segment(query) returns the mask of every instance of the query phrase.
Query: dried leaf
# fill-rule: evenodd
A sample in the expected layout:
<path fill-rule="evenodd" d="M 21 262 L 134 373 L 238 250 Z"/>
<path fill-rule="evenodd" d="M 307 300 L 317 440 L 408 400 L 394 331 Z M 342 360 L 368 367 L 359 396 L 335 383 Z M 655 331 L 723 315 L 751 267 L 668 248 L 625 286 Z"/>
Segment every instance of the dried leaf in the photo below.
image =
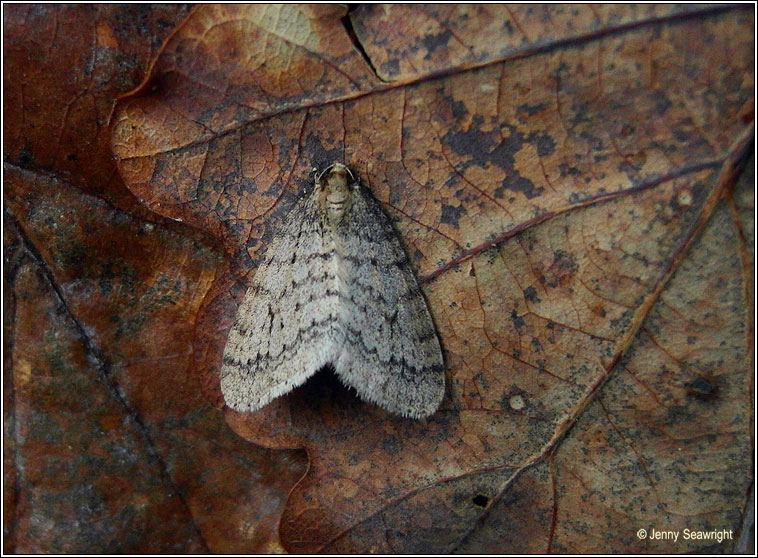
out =
<path fill-rule="evenodd" d="M 224 266 L 219 251 L 201 234 L 161 218 L 139 204 L 121 182 L 111 156 L 105 128 L 115 97 L 136 85 L 152 52 L 188 9 L 184 7 L 14 5 L 4 10 L 6 58 L 5 182 L 4 405 L 4 551 L 23 553 L 271 552 L 280 550 L 276 528 L 285 496 L 304 470 L 304 457 L 295 452 L 272 452 L 245 443 L 229 429 L 220 412 L 208 403 L 191 373 L 192 341 L 197 314 L 210 285 Z"/>
<path fill-rule="evenodd" d="M 9 279 L 9 286 L 14 294 L 12 359 L 14 374 L 9 384 L 13 413 L 6 417 L 9 439 L 13 440 L 18 469 L 14 471 L 18 488 L 14 524 L 15 546 L 25 552 L 45 552 L 74 553 L 88 548 L 110 553 L 137 552 L 148 548 L 139 531 L 153 535 L 150 543 L 154 549 L 203 552 L 206 548 L 197 532 L 183 500 L 169 481 L 161 463 L 153 457 L 153 445 L 135 413 L 126 406 L 104 362 L 93 360 L 82 325 L 73 319 L 50 277 L 44 263 L 33 256 L 16 235 L 18 243 L 9 246 L 22 254 Z M 131 537 L 123 537 L 128 531 L 134 531 Z"/>
<path fill-rule="evenodd" d="M 449 388 L 441 410 L 425 422 L 410 422 L 364 404 L 325 375 L 253 414 L 226 413 L 231 426 L 246 439 L 271 447 L 306 447 L 312 464 L 290 495 L 279 527 L 284 545 L 295 552 L 693 552 L 733 548 L 733 539 L 715 548 L 712 540 L 640 540 L 638 529 L 738 530 L 751 481 L 752 363 L 752 284 L 744 222 L 729 195 L 753 132 L 753 12 L 740 8 L 666 7 L 369 6 L 348 14 L 334 6 L 235 6 L 198 7 L 166 44 L 144 86 L 119 104 L 113 118 L 113 149 L 127 186 L 152 210 L 211 232 L 223 242 L 232 266 L 210 289 L 195 331 L 196 381 L 214 389 L 227 333 L 244 289 L 272 235 L 308 181 L 309 168 L 342 160 L 360 175 L 393 218 L 421 277 L 446 353 Z M 738 207 L 753 207 L 748 195 Z"/>

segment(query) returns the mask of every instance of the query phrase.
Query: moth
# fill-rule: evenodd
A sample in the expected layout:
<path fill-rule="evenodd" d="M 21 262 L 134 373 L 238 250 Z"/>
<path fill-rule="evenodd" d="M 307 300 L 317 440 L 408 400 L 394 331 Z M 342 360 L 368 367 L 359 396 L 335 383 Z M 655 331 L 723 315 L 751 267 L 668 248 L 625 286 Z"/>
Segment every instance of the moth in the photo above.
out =
<path fill-rule="evenodd" d="M 434 414 L 443 398 L 445 386 L 443 356 L 433 320 L 408 258 L 390 220 L 368 190 L 344 164 L 335 163 L 316 175 L 314 189 L 295 204 L 269 247 L 240 306 L 225 347 L 220 378 L 221 388 L 227 405 L 238 411 L 254 411 L 302 384 L 324 366 L 331 365 L 343 384 L 355 389 L 360 398 L 401 416 L 421 418 Z"/>

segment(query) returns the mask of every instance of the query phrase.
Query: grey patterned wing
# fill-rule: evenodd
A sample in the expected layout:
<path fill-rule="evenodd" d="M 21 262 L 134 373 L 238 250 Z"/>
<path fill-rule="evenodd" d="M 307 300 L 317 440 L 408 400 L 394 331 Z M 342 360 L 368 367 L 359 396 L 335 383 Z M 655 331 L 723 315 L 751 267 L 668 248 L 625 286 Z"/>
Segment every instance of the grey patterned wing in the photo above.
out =
<path fill-rule="evenodd" d="M 345 345 L 335 366 L 336 373 L 364 399 L 378 405 L 391 412 L 420 419 L 435 412 L 444 396 L 444 367 L 441 349 L 432 318 L 407 256 L 389 219 L 365 187 L 356 186 L 349 217 L 337 236 L 341 285 L 340 323 L 345 337 Z"/>
<path fill-rule="evenodd" d="M 300 385 L 323 366 L 335 359 L 341 341 L 337 338 L 338 302 L 335 286 L 334 251 L 331 235 L 324 235 L 315 195 L 300 200 L 287 216 L 287 223 L 276 235 L 255 275 L 239 309 L 225 347 L 220 380 L 222 392 L 228 406 L 239 411 L 254 411 L 281 395 Z"/>

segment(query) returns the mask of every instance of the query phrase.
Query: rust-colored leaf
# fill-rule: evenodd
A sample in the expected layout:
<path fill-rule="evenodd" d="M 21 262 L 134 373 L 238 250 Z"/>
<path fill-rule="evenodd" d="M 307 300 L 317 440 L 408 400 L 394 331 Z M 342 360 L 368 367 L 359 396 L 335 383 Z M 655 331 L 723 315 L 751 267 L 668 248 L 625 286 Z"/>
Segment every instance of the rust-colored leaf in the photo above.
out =
<path fill-rule="evenodd" d="M 555 6 L 532 4 L 457 4 L 416 6 L 404 4 L 366 5 L 359 7 L 351 16 L 356 35 L 382 80 L 394 82 L 412 81 L 442 72 L 499 61 L 508 56 L 520 56 L 543 46 L 550 47 L 561 41 L 589 37 L 640 25 L 646 22 L 677 18 L 703 8 L 689 5 L 659 4 L 629 5 L 565 5 Z"/>
<path fill-rule="evenodd" d="M 44 266 L 22 243 L 9 247 L 21 254 L 8 284 L 14 292 L 14 341 L 11 360 L 14 372 L 11 387 L 13 413 L 6 418 L 16 457 L 16 483 L 20 484 L 16 504 L 16 517 L 9 518 L 16 533 L 15 547 L 28 552 L 54 551 L 64 553 L 96 548 L 103 552 L 138 552 L 146 547 L 139 530 L 156 536 L 151 541 L 154 549 L 202 551 L 206 548 L 196 530 L 183 500 L 168 480 L 162 465 L 152 457 L 153 444 L 108 377 L 110 371 L 105 363 L 94 359 L 89 349 L 82 326 L 72 318 Z M 133 529 L 135 536 L 124 538 L 124 533 Z"/>
<path fill-rule="evenodd" d="M 134 198 L 123 188 L 115 172 L 106 130 L 115 98 L 138 85 L 150 60 L 171 28 L 185 16 L 188 7 L 179 5 L 152 8 L 94 5 L 57 6 L 41 4 L 10 6 L 4 13 L 5 80 L 4 133 L 4 151 L 6 159 L 21 168 L 59 174 L 80 188 L 107 197 L 124 206 Z M 130 210 L 138 210 L 140 205 L 131 203 Z"/>
<path fill-rule="evenodd" d="M 352 166 L 392 216 L 418 270 L 446 351 L 448 390 L 440 411 L 426 421 L 402 420 L 361 402 L 325 375 L 253 414 L 225 413 L 241 437 L 270 447 L 306 447 L 311 467 L 289 496 L 279 528 L 286 549 L 301 552 L 690 552 L 733 549 L 752 479 L 752 280 L 745 214 L 753 199 L 734 185 L 753 132 L 753 13 L 744 8 L 364 6 L 349 14 L 335 6 L 199 6 L 165 45 L 148 80 L 118 106 L 113 119 L 113 149 L 126 184 L 149 208 L 212 233 L 222 241 L 232 264 L 208 291 L 195 333 L 195 378 L 221 406 L 217 376 L 227 332 L 260 255 L 308 179 L 310 168 L 339 160 Z M 732 531 L 733 540 L 641 540 L 638 531 Z"/>
<path fill-rule="evenodd" d="M 5 7 L 5 122 L 4 201 L 5 208 L 4 377 L 4 552 L 99 554 L 103 553 L 268 552 L 281 550 L 276 528 L 286 494 L 303 472 L 304 457 L 296 452 L 275 452 L 247 444 L 228 427 L 221 412 L 208 402 L 190 369 L 197 313 L 211 284 L 224 267 L 220 252 L 204 235 L 160 217 L 140 205 L 122 183 L 111 156 L 106 126 L 115 97 L 138 83 L 154 49 L 187 12 L 187 7 L 14 5 Z"/>

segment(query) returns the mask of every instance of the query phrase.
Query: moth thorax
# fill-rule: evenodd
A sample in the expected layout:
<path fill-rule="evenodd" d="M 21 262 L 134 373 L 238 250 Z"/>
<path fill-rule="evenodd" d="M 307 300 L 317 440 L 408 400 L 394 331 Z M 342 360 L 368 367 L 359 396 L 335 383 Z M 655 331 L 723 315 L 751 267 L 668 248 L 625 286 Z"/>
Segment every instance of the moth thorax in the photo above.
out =
<path fill-rule="evenodd" d="M 321 181 L 322 188 L 319 200 L 322 208 L 331 224 L 336 225 L 341 221 L 346 213 L 349 209 L 351 201 L 351 181 L 352 177 L 346 167 L 339 164 L 335 164 Z"/>

